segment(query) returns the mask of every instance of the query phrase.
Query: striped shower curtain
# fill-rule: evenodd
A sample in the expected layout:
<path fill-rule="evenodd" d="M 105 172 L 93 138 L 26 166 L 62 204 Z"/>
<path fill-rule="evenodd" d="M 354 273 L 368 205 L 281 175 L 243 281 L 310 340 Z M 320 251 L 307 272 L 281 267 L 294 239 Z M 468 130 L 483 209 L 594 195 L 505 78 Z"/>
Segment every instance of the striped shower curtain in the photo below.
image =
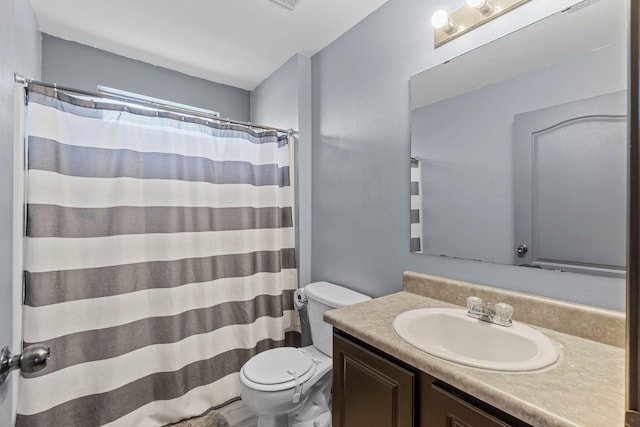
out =
<path fill-rule="evenodd" d="M 410 251 L 419 253 L 422 252 L 422 160 L 411 156 L 410 163 L 411 168 L 410 185 L 410 207 L 411 205 L 410 214 Z"/>
<path fill-rule="evenodd" d="M 142 426 L 161 425 L 197 415 L 239 396 L 239 369 L 253 354 L 272 347 L 295 344 L 299 337 L 298 320 L 291 301 L 296 285 L 291 144 L 288 137 L 271 131 L 257 132 L 241 126 L 214 123 L 198 118 L 123 105 L 32 85 L 28 89 L 27 125 L 28 147 L 27 236 L 23 338 L 25 345 L 41 342 L 51 347 L 51 362 L 43 371 L 21 377 L 17 426 Z"/>

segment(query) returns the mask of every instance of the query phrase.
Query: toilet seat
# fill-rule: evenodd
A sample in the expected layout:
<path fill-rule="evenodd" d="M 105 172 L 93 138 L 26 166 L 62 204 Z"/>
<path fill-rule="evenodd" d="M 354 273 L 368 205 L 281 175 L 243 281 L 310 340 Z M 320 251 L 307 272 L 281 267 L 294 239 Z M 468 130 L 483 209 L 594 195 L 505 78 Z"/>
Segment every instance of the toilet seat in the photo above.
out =
<path fill-rule="evenodd" d="M 250 359 L 243 367 L 241 371 L 241 381 L 251 388 L 258 391 L 280 391 L 296 387 L 296 385 L 305 383 L 313 376 L 316 370 L 316 364 L 313 359 L 299 349 L 290 347 L 282 347 L 268 350 L 257 355 Z"/>

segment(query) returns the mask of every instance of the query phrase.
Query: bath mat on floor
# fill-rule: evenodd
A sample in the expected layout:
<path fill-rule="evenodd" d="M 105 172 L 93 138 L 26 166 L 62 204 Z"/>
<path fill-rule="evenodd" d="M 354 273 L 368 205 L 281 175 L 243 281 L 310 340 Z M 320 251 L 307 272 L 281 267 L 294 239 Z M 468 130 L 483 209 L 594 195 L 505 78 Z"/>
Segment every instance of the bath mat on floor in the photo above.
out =
<path fill-rule="evenodd" d="M 187 420 L 181 421 L 177 423 L 169 425 L 165 427 L 230 427 L 225 417 L 219 412 L 215 410 L 211 410 L 211 411 L 202 416 L 193 418 Z"/>

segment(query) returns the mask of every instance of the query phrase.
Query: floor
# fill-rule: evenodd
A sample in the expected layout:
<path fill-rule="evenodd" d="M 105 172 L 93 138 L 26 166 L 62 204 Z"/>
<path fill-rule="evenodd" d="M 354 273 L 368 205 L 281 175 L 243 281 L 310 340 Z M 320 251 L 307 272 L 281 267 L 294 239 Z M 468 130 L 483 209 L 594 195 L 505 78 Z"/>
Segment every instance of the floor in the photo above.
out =
<path fill-rule="evenodd" d="M 257 418 L 244 404 L 240 399 L 227 405 L 217 410 L 211 411 L 203 416 L 189 419 L 172 425 L 169 427 L 257 427 Z"/>
<path fill-rule="evenodd" d="M 241 400 L 236 401 L 219 409 L 219 412 L 221 412 L 227 420 L 230 426 L 231 427 L 257 427 L 257 418 L 244 404 Z"/>

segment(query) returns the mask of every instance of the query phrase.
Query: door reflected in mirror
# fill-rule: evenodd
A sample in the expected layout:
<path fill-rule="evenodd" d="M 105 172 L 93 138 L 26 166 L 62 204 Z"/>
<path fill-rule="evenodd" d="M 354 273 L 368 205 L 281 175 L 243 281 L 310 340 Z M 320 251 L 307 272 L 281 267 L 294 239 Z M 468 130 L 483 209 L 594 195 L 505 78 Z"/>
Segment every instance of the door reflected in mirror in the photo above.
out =
<path fill-rule="evenodd" d="M 626 246 L 627 111 L 627 13 L 625 0 L 610 0 L 568 9 L 415 76 L 411 80 L 411 251 L 426 254 L 624 278 Z"/>

